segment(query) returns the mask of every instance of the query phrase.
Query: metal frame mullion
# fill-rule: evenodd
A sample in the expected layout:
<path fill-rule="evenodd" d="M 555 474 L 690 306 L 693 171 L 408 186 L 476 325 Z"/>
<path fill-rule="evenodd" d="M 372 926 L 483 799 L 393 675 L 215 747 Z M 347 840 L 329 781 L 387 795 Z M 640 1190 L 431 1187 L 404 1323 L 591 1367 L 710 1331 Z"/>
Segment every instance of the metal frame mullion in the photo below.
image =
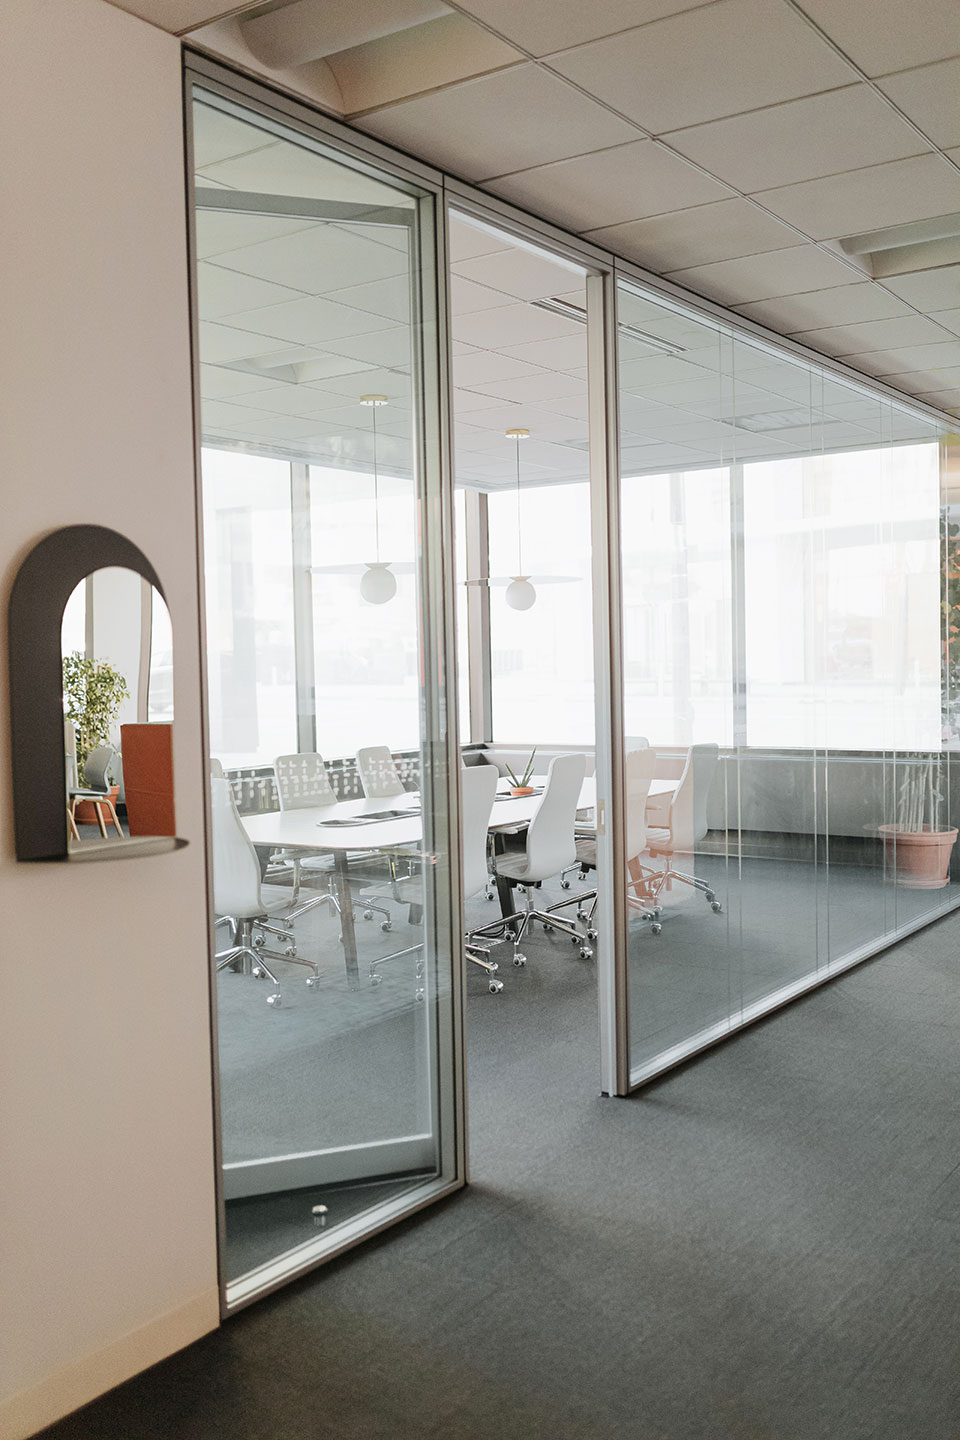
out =
<path fill-rule="evenodd" d="M 613 271 L 586 276 L 587 314 L 589 439 L 593 573 L 594 668 L 596 736 L 597 927 L 604 940 L 598 954 L 601 1090 L 608 1095 L 627 1095 L 630 1087 L 629 985 L 627 948 L 628 934 L 627 907 L 622 636 L 622 583 L 620 507 L 618 343 L 616 279 Z"/>
<path fill-rule="evenodd" d="M 747 695 L 745 605 L 745 559 L 743 503 L 744 471 L 743 462 L 733 461 L 728 466 L 728 494 L 730 530 L 731 600 L 731 618 L 732 744 L 737 749 L 747 744 Z"/>

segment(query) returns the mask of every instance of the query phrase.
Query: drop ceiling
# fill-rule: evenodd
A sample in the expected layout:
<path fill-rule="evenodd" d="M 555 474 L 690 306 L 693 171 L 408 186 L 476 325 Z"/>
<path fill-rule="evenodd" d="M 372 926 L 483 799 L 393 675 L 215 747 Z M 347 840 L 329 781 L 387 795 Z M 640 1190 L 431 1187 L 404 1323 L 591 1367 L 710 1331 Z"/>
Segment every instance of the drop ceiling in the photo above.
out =
<path fill-rule="evenodd" d="M 845 253 L 844 238 L 960 213 L 960 6 L 953 0 L 620 0 L 447 0 L 446 15 L 282 72 L 285 85 L 324 102 L 362 129 L 609 248 L 662 276 L 947 411 L 960 415 L 960 261 L 933 246 L 895 247 L 875 274 L 869 256 Z M 207 18 L 248 7 L 181 0 L 174 25 L 151 0 L 122 0 L 131 9 L 184 34 Z M 244 44 L 244 14 L 195 32 L 204 45 L 268 73 Z M 384 0 L 357 0 L 357 11 L 381 14 Z"/>

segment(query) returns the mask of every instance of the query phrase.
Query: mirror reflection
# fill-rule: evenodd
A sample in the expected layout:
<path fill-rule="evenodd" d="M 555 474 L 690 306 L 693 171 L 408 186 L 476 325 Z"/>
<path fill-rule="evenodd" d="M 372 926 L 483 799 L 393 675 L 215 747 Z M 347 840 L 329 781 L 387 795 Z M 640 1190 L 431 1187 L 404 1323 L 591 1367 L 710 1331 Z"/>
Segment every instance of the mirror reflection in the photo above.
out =
<path fill-rule="evenodd" d="M 65 607 L 61 630 L 67 823 L 69 852 L 74 856 L 93 845 L 120 844 L 136 837 L 175 835 L 172 753 L 173 692 L 172 631 L 167 605 L 155 587 L 133 570 L 113 567 L 97 570 L 76 586 Z"/>

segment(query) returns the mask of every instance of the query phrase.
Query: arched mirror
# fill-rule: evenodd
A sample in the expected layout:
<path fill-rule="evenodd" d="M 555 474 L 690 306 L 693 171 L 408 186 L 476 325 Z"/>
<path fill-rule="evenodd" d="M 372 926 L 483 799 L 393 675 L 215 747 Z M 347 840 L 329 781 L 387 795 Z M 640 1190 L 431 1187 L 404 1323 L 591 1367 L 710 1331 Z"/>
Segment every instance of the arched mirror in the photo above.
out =
<path fill-rule="evenodd" d="M 173 766 L 173 630 L 158 575 L 137 546 L 118 533 L 100 526 L 70 526 L 43 537 L 25 557 L 11 589 L 8 617 L 11 755 L 17 857 L 21 860 L 118 859 L 172 849 L 187 843 L 175 837 Z"/>
<path fill-rule="evenodd" d="M 65 769 L 69 855 L 73 858 L 90 842 L 115 844 L 145 836 L 174 836 L 175 830 L 172 752 L 173 709 L 172 628 L 166 604 L 157 588 L 134 569 L 107 566 L 91 573 L 75 587 L 65 606 L 61 628 Z"/>

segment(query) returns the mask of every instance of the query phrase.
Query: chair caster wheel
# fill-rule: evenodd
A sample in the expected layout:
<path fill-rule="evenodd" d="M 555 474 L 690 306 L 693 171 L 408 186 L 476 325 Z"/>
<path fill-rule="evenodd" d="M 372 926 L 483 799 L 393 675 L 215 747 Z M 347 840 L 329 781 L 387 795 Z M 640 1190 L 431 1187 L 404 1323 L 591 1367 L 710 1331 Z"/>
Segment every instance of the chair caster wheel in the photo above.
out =
<path fill-rule="evenodd" d="M 319 976 L 308 976 L 305 982 L 307 988 L 314 989 L 319 985 Z"/>
<path fill-rule="evenodd" d="M 655 923 L 651 925 L 651 933 L 655 935 L 660 935 L 662 931 L 662 926 L 659 922 L 655 922 Z"/>
<path fill-rule="evenodd" d="M 392 921 L 388 920 L 385 920 L 381 922 L 380 928 L 382 932 L 386 933 L 392 931 Z"/>
<path fill-rule="evenodd" d="M 520 968 L 526 964 L 526 956 L 520 953 L 515 953 L 513 957 L 513 965 Z"/>
<path fill-rule="evenodd" d="M 711 902 L 711 908 L 714 913 L 721 913 L 722 907 L 721 903 L 715 900 Z"/>
<path fill-rule="evenodd" d="M 281 997 L 280 993 L 276 993 L 267 997 L 267 1004 L 274 1008 L 279 1008 L 281 1004 Z"/>
<path fill-rule="evenodd" d="M 588 946 L 584 945 L 579 948 L 579 957 L 584 960 L 593 958 L 593 950 Z"/>
<path fill-rule="evenodd" d="M 252 945 L 254 949 L 262 949 L 265 945 L 265 938 L 261 935 L 252 939 Z"/>
<path fill-rule="evenodd" d="M 494 994 L 502 992 L 504 988 L 503 982 L 496 980 L 490 980 L 488 987 L 489 993 Z"/>
<path fill-rule="evenodd" d="M 596 942 L 598 938 L 598 931 L 592 928 L 587 930 L 587 936 L 588 940 L 592 942 Z"/>
<path fill-rule="evenodd" d="M 367 909 L 363 911 L 363 918 L 368 921 L 372 919 L 374 914 L 372 910 Z"/>
<path fill-rule="evenodd" d="M 488 893 L 485 895 L 485 899 L 490 902 L 494 901 L 495 897 L 494 893 Z"/>
<path fill-rule="evenodd" d="M 292 931 L 294 927 L 294 922 L 290 919 L 285 919 L 283 922 L 284 928 L 288 931 Z"/>
<path fill-rule="evenodd" d="M 382 984 L 383 976 L 377 972 L 370 975 L 370 985 L 375 988 Z"/>
<path fill-rule="evenodd" d="M 284 953 L 287 958 L 295 958 L 297 955 L 297 951 L 296 947 L 291 945 L 285 949 Z"/>
<path fill-rule="evenodd" d="M 588 876 L 587 872 L 580 870 L 578 877 L 579 882 L 585 882 L 588 880 Z"/>
<path fill-rule="evenodd" d="M 259 966 L 254 966 L 251 972 L 253 977 L 259 980 L 266 979 L 266 972 Z"/>
<path fill-rule="evenodd" d="M 582 942 L 579 936 L 571 936 L 571 942 L 575 947 L 581 945 Z"/>
<path fill-rule="evenodd" d="M 715 898 L 715 892 L 709 889 L 704 891 L 704 896 L 707 902 L 713 902 Z"/>
<path fill-rule="evenodd" d="M 570 882 L 563 878 L 560 882 L 560 888 L 565 889 L 570 889 Z"/>

